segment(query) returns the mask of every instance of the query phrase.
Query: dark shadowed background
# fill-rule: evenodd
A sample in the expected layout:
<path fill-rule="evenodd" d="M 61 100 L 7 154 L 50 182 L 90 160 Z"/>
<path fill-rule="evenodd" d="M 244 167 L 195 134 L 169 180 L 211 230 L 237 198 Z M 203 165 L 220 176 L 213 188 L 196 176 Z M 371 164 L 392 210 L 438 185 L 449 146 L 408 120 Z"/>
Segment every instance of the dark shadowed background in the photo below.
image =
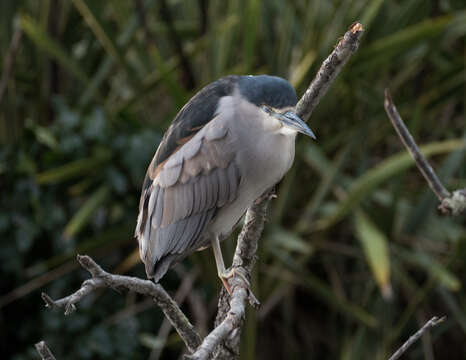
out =
<path fill-rule="evenodd" d="M 447 315 L 449 319 L 413 347 L 406 359 L 462 359 L 466 357 L 466 217 L 446 218 L 436 214 L 437 200 L 409 158 L 383 110 L 383 88 L 390 87 L 395 103 L 420 146 L 427 151 L 444 184 L 451 190 L 466 187 L 465 66 L 466 5 L 463 0 L 341 0 L 323 1 L 122 0 L 104 1 L 78 0 L 1 0 L 0 5 L 0 54 L 2 79 L 0 83 L 0 272 L 0 352 L 5 359 L 38 359 L 32 344 L 44 338 L 59 359 L 157 359 L 163 347 L 162 358 L 177 359 L 184 345 L 172 330 L 164 340 L 163 314 L 147 298 L 105 290 L 85 299 L 71 316 L 45 309 L 39 293 L 43 291 L 58 299 L 77 289 L 88 274 L 77 266 L 76 253 L 92 255 L 107 271 L 146 277 L 132 237 L 144 173 L 164 131 L 180 107 L 202 86 L 226 74 L 272 74 L 288 78 L 301 96 L 323 60 L 353 21 L 359 20 L 366 29 L 359 52 L 352 58 L 309 121 L 319 140 L 298 139 L 295 165 L 278 187 L 278 199 L 273 201 L 253 278 L 253 290 L 262 302 L 261 310 L 249 312 L 243 334 L 242 359 L 385 359 L 432 315 Z M 183 308 L 202 333 L 212 327 L 219 285 L 211 249 L 190 257 L 162 280 L 165 288 L 178 296 Z M 224 242 L 229 265 L 235 241 Z"/>

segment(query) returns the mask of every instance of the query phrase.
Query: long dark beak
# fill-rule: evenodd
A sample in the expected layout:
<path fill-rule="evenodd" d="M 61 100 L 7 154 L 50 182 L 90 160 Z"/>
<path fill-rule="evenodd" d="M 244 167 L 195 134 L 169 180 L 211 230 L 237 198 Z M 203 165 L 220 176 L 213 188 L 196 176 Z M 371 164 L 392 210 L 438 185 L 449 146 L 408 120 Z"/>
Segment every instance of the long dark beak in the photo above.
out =
<path fill-rule="evenodd" d="M 312 139 L 316 140 L 316 136 L 313 132 L 304 121 L 299 118 L 295 113 L 291 111 L 288 111 L 282 114 L 278 114 L 279 119 L 282 123 L 283 125 L 296 130 L 297 131 L 301 133 L 311 137 Z"/>

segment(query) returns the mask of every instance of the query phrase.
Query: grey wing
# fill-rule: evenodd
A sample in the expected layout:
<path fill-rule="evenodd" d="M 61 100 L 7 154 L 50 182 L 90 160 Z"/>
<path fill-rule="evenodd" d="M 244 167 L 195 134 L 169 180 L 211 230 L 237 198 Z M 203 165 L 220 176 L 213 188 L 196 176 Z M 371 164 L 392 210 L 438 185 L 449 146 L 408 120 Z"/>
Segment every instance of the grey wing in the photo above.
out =
<path fill-rule="evenodd" d="M 145 264 L 147 276 L 157 281 L 163 276 L 172 262 L 178 259 L 200 247 L 200 242 L 203 231 L 212 219 L 217 209 L 236 199 L 240 178 L 227 129 L 219 125 L 215 118 L 175 152 L 167 160 L 154 170 L 155 173 L 151 184 L 142 194 L 136 234 L 139 242 L 140 256 Z"/>

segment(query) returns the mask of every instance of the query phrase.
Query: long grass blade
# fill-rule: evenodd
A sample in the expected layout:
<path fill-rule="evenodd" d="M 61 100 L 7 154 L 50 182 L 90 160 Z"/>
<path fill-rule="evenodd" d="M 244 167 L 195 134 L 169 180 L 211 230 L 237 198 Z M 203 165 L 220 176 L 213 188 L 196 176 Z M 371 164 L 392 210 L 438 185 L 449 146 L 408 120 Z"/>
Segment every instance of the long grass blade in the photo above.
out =
<path fill-rule="evenodd" d="M 414 161 L 410 155 L 403 151 L 386 159 L 377 166 L 368 171 L 358 179 L 354 181 L 348 190 L 348 194 L 329 215 L 318 220 L 315 225 L 315 230 L 323 230 L 335 224 L 343 218 L 353 209 L 359 205 L 362 200 L 370 195 L 373 191 L 376 188 L 391 178 L 398 175 L 409 168 L 414 165 Z M 421 151 L 425 157 L 446 153 L 466 148 L 466 142 L 463 138 L 428 144 L 420 147 Z"/>
<path fill-rule="evenodd" d="M 361 244 L 367 261 L 374 277 L 385 299 L 390 299 L 392 295 L 392 289 L 390 279 L 390 259 L 388 245 L 388 240 L 383 232 L 381 232 L 362 210 L 355 213 L 355 227 L 357 237 Z"/>
<path fill-rule="evenodd" d="M 20 17 L 19 26 L 36 46 L 43 51 L 49 56 L 55 59 L 63 68 L 67 70 L 80 81 L 86 84 L 89 84 L 89 79 L 85 72 L 81 69 L 76 61 L 68 55 L 64 48 L 52 39 L 47 33 L 43 31 L 34 19 L 26 14 L 22 14 Z"/>
<path fill-rule="evenodd" d="M 107 200 L 110 194 L 110 188 L 106 186 L 102 186 L 90 196 L 78 211 L 72 218 L 66 226 L 64 230 L 64 237 L 68 239 L 74 236 L 90 221 L 91 217 L 96 210 Z"/>

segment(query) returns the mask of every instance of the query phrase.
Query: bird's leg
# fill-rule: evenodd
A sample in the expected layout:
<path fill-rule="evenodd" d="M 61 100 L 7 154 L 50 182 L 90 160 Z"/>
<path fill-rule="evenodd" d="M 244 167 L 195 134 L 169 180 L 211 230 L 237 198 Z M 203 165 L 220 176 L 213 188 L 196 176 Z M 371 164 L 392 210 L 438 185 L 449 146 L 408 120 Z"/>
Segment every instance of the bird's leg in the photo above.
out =
<path fill-rule="evenodd" d="M 230 286 L 227 280 L 237 274 L 243 279 L 249 288 L 250 284 L 245 275 L 241 271 L 236 272 L 234 268 L 227 271 L 224 264 L 223 257 L 218 237 L 216 235 L 211 241 L 216 263 L 218 275 L 228 293 L 231 295 L 232 291 Z"/>
<path fill-rule="evenodd" d="M 219 241 L 219 239 L 216 235 L 211 241 L 217 268 L 218 275 L 228 293 L 231 295 L 232 293 L 231 289 L 228 283 L 228 279 L 233 275 L 226 271 Z"/>

